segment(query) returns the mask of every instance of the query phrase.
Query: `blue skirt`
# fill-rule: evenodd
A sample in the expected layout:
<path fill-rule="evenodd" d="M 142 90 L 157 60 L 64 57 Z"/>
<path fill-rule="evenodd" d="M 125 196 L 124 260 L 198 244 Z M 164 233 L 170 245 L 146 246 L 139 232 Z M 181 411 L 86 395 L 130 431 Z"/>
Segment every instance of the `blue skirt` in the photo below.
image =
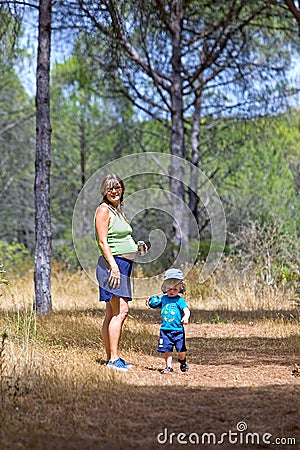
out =
<path fill-rule="evenodd" d="M 110 275 L 110 267 L 106 260 L 104 256 L 100 256 L 98 260 L 96 271 L 96 275 L 98 280 L 100 297 L 99 300 L 102 301 L 110 301 L 113 295 L 117 297 L 124 298 L 129 301 L 131 301 L 132 297 L 130 281 L 130 276 L 132 271 L 133 261 L 123 258 L 116 256 L 114 258 L 119 268 L 120 272 L 120 287 L 112 288 L 109 284 L 108 280 Z"/>

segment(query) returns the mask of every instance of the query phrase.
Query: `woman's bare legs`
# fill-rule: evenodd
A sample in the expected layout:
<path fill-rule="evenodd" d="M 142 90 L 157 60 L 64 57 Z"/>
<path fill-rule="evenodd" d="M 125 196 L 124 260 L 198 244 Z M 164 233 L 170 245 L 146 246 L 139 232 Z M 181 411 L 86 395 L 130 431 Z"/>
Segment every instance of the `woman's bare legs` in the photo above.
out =
<path fill-rule="evenodd" d="M 109 339 L 108 328 L 110 321 L 112 317 L 112 309 L 110 303 L 111 302 L 106 302 L 106 308 L 105 317 L 102 326 L 102 337 L 106 352 L 107 357 L 107 361 L 109 361 L 111 356 Z"/>
<path fill-rule="evenodd" d="M 112 299 L 106 305 L 106 310 L 105 317 L 103 322 L 102 331 L 102 336 L 107 356 L 107 360 L 115 361 L 119 358 L 118 351 L 118 346 L 121 335 L 122 329 L 123 324 L 128 314 L 128 304 L 127 300 L 118 297 L 112 296 Z"/>

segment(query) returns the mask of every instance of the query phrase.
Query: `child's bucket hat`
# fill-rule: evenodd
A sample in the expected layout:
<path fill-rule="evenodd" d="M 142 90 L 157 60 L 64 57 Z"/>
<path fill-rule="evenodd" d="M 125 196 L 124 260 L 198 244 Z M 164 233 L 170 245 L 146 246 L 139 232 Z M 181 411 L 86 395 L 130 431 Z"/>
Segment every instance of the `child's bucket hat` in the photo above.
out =
<path fill-rule="evenodd" d="M 164 280 L 161 288 L 163 293 L 166 293 L 166 286 L 165 282 L 168 280 L 174 280 L 174 286 L 179 281 L 181 281 L 181 286 L 180 293 L 185 294 L 186 292 L 186 287 L 184 281 L 184 275 L 182 271 L 178 269 L 174 268 L 172 268 L 167 270 L 164 274 Z"/>
<path fill-rule="evenodd" d="M 182 271 L 178 269 L 174 268 L 170 268 L 172 269 L 168 269 L 164 274 L 164 281 L 171 279 L 174 279 L 182 281 L 184 280 L 184 275 Z"/>

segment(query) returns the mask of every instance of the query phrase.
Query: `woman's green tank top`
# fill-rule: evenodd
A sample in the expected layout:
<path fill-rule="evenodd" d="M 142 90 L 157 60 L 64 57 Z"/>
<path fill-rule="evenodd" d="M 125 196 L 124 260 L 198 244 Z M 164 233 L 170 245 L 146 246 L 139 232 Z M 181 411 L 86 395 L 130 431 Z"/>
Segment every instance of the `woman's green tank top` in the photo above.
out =
<path fill-rule="evenodd" d="M 132 237 L 132 228 L 125 218 L 108 205 L 109 210 L 114 214 L 110 221 L 108 227 L 108 236 L 107 241 L 113 255 L 120 255 L 137 251 L 137 245 Z M 102 254 L 101 249 L 98 243 L 99 250 L 101 256 Z M 98 236 L 96 241 L 98 242 Z M 97 230 L 96 235 L 97 237 Z"/>

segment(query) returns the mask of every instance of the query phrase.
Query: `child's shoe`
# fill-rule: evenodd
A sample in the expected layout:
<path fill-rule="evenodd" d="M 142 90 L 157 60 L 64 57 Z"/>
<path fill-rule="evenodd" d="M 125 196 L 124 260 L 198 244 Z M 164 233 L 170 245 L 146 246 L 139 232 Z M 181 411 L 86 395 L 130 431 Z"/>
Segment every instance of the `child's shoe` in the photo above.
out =
<path fill-rule="evenodd" d="M 187 372 L 189 369 L 189 367 L 187 363 L 186 364 L 186 359 L 182 360 L 178 360 L 180 364 L 180 370 L 183 372 Z"/>
<path fill-rule="evenodd" d="M 162 374 L 168 374 L 173 372 L 173 369 L 170 367 L 168 366 L 166 367 L 159 372 Z"/>

